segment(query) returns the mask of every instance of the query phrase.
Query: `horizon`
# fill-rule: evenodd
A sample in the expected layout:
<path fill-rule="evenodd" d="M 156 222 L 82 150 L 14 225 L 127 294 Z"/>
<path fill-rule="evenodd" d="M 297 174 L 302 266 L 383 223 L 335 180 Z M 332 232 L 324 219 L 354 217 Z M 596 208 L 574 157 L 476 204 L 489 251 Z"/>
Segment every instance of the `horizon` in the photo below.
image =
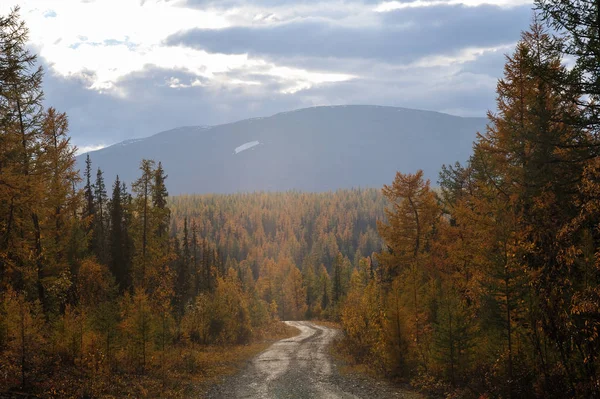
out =
<path fill-rule="evenodd" d="M 82 152 L 185 125 L 216 125 L 308 107 L 362 103 L 430 110 L 460 116 L 478 116 L 495 107 L 495 88 L 507 54 L 532 22 L 532 0 L 421 0 L 410 2 L 368 0 L 310 0 L 261 2 L 254 0 L 106 0 L 102 1 L 58 0 L 5 0 L 0 6 L 0 13 L 5 14 L 15 5 L 20 5 L 22 18 L 30 30 L 28 45 L 45 71 L 45 104 L 69 115 L 71 140 Z"/>
<path fill-rule="evenodd" d="M 317 108 L 331 108 L 354 107 L 368 107 L 401 109 L 413 111 L 428 112 L 437 113 L 461 118 L 480 119 L 487 119 L 487 116 L 464 116 L 438 111 L 423 109 L 419 109 L 407 107 L 400 107 L 384 105 L 368 104 L 339 104 L 335 105 L 320 105 L 308 107 L 292 109 L 287 111 L 282 111 L 266 116 L 256 116 L 213 125 L 193 125 L 177 126 L 156 132 L 152 133 L 148 135 L 135 138 L 126 138 L 121 141 L 116 142 L 105 145 L 93 146 L 85 148 L 85 151 L 78 147 L 76 155 L 78 157 L 108 148 L 117 145 L 128 142 L 135 142 L 141 140 L 147 139 L 160 134 L 166 133 L 180 129 L 191 128 L 202 128 L 211 129 L 219 126 L 228 125 L 250 120 L 270 118 L 278 115 Z"/>

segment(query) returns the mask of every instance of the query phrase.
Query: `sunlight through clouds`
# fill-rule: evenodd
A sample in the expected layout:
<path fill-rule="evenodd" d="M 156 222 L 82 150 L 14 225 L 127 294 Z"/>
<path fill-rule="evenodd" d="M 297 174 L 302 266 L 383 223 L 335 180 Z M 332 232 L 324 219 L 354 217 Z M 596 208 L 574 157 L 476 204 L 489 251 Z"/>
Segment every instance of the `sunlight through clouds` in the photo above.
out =
<path fill-rule="evenodd" d="M 416 0 L 412 2 L 365 0 L 8 0 L 0 0 L 0 14 L 5 14 L 17 4 L 30 31 L 30 46 L 47 72 L 44 87 L 47 104 L 69 113 L 74 143 L 90 148 L 182 125 L 224 123 L 309 106 L 362 103 L 440 110 L 452 110 L 461 115 L 480 116 L 494 104 L 494 85 L 507 53 L 531 20 L 530 2 L 521 0 Z M 460 109 L 456 108 L 457 98 L 461 101 Z"/>
<path fill-rule="evenodd" d="M 31 27 L 31 42 L 40 48 L 40 55 L 52 66 L 53 71 L 63 76 L 84 75 L 89 84 L 88 88 L 125 98 L 129 93 L 119 86 L 120 79 L 149 65 L 165 69 L 183 70 L 221 85 L 261 84 L 255 81 L 227 80 L 222 73 L 235 69 L 253 70 L 255 66 L 262 66 L 266 75 L 277 77 L 286 83 L 281 93 L 293 93 L 323 82 L 336 82 L 351 79 L 350 75 L 320 72 L 316 73 L 297 68 L 283 67 L 261 60 L 249 59 L 247 55 L 226 55 L 181 47 L 164 45 L 164 38 L 179 31 L 196 27 L 207 29 L 218 29 L 230 26 L 225 15 L 235 13 L 235 9 L 224 12 L 216 10 L 201 11 L 182 7 L 179 2 L 145 1 L 104 0 L 95 2 L 53 2 L 51 10 L 43 7 L 51 4 L 46 1 L 36 1 L 24 3 L 22 12 Z M 188 83 L 179 82 L 168 86 L 174 88 L 194 87 L 193 82 Z"/>
<path fill-rule="evenodd" d="M 203 11 L 181 7 L 177 2 L 147 1 L 142 4 L 138 1 L 105 0 L 94 2 L 54 2 L 51 9 L 43 8 L 51 3 L 47 1 L 30 1 L 22 4 L 22 13 L 31 28 L 31 41 L 39 50 L 40 54 L 52 67 L 53 71 L 63 76 L 83 74 L 91 89 L 119 96 L 127 96 L 127 92 L 119 87 L 119 80 L 132 73 L 143 70 L 145 66 L 150 65 L 165 69 L 186 70 L 197 76 L 210 79 L 216 84 L 240 85 L 240 80 L 227 80 L 222 73 L 234 69 L 246 68 L 251 70 L 256 66 L 265 67 L 266 74 L 284 80 L 287 87 L 281 91 L 292 93 L 319 83 L 342 81 L 352 78 L 347 75 L 309 72 L 302 69 L 278 66 L 261 60 L 249 59 L 247 55 L 226 55 L 181 47 L 167 46 L 162 43 L 166 37 L 181 30 L 197 27 L 216 29 L 229 26 L 223 12 L 213 10 Z M 180 88 L 194 86 L 180 83 L 169 87 Z M 5 3 L 0 11 L 5 12 L 9 7 Z M 258 84 L 257 81 L 243 84 Z"/>

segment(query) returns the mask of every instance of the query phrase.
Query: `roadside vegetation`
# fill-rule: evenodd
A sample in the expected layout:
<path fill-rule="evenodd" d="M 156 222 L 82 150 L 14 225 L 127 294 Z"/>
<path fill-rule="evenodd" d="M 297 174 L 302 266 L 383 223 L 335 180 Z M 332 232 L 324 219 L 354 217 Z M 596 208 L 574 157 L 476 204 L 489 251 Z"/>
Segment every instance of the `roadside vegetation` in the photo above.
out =
<path fill-rule="evenodd" d="M 497 110 L 489 113 L 488 130 L 477 135 L 470 161 L 442 168 L 439 193 L 421 175 L 398 173 L 393 182 L 382 191 L 391 204 L 377 229 L 385 245 L 371 264 L 363 263 L 354 269 L 340 318 L 345 336 L 343 349 L 353 361 L 392 379 L 408 381 L 432 397 L 457 398 L 590 398 L 600 396 L 600 334 L 600 266 L 599 251 L 600 233 L 598 131 L 598 42 L 589 38 L 588 22 L 597 21 L 595 5 L 591 10 L 581 3 L 543 1 L 539 5 L 555 28 L 564 28 L 566 36 L 555 39 L 541 24 L 534 22 L 506 61 L 504 75 L 497 84 Z M 567 55 L 576 59 L 575 68 L 567 68 L 564 64 Z"/>

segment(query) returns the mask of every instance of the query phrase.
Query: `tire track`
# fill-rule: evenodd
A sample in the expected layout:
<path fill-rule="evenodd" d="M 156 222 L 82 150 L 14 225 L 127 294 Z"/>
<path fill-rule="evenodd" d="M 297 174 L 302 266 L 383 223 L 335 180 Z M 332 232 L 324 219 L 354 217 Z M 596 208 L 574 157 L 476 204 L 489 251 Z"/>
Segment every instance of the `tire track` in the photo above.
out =
<path fill-rule="evenodd" d="M 328 347 L 339 331 L 305 321 L 289 321 L 285 323 L 300 329 L 300 334 L 294 337 L 278 341 L 259 355 L 239 374 L 228 379 L 222 384 L 215 387 L 209 392 L 208 397 L 214 399 L 247 398 L 252 399 L 309 398 L 346 399 L 382 397 L 404 397 L 403 393 L 383 389 L 379 386 L 367 386 L 372 384 L 342 377 L 337 372 L 328 353 Z"/>

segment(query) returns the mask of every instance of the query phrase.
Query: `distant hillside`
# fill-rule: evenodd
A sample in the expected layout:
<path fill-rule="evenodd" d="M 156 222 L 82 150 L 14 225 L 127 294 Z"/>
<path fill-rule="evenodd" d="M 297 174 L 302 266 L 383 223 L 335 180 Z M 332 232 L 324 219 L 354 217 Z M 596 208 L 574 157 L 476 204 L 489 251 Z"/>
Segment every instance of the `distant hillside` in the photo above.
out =
<path fill-rule="evenodd" d="M 128 184 L 138 176 L 138 165 L 142 158 L 160 160 L 168 174 L 168 189 L 171 194 L 192 193 L 224 193 L 254 191 L 282 191 L 291 189 L 316 192 L 355 187 L 378 187 L 391 182 L 396 171 L 409 172 L 423 169 L 427 177 L 435 182 L 442 164 L 464 161 L 468 158 L 476 132 L 485 130 L 486 118 L 463 118 L 435 112 L 391 107 L 352 106 L 317 107 L 282 113 L 266 118 L 250 119 L 228 124 L 210 127 L 206 126 L 183 127 L 156 134 L 144 139 L 130 140 L 90 153 L 94 168 L 99 167 L 103 170 L 107 181 L 112 181 L 117 174 Z M 85 154 L 78 157 L 79 167 L 83 169 Z"/>

